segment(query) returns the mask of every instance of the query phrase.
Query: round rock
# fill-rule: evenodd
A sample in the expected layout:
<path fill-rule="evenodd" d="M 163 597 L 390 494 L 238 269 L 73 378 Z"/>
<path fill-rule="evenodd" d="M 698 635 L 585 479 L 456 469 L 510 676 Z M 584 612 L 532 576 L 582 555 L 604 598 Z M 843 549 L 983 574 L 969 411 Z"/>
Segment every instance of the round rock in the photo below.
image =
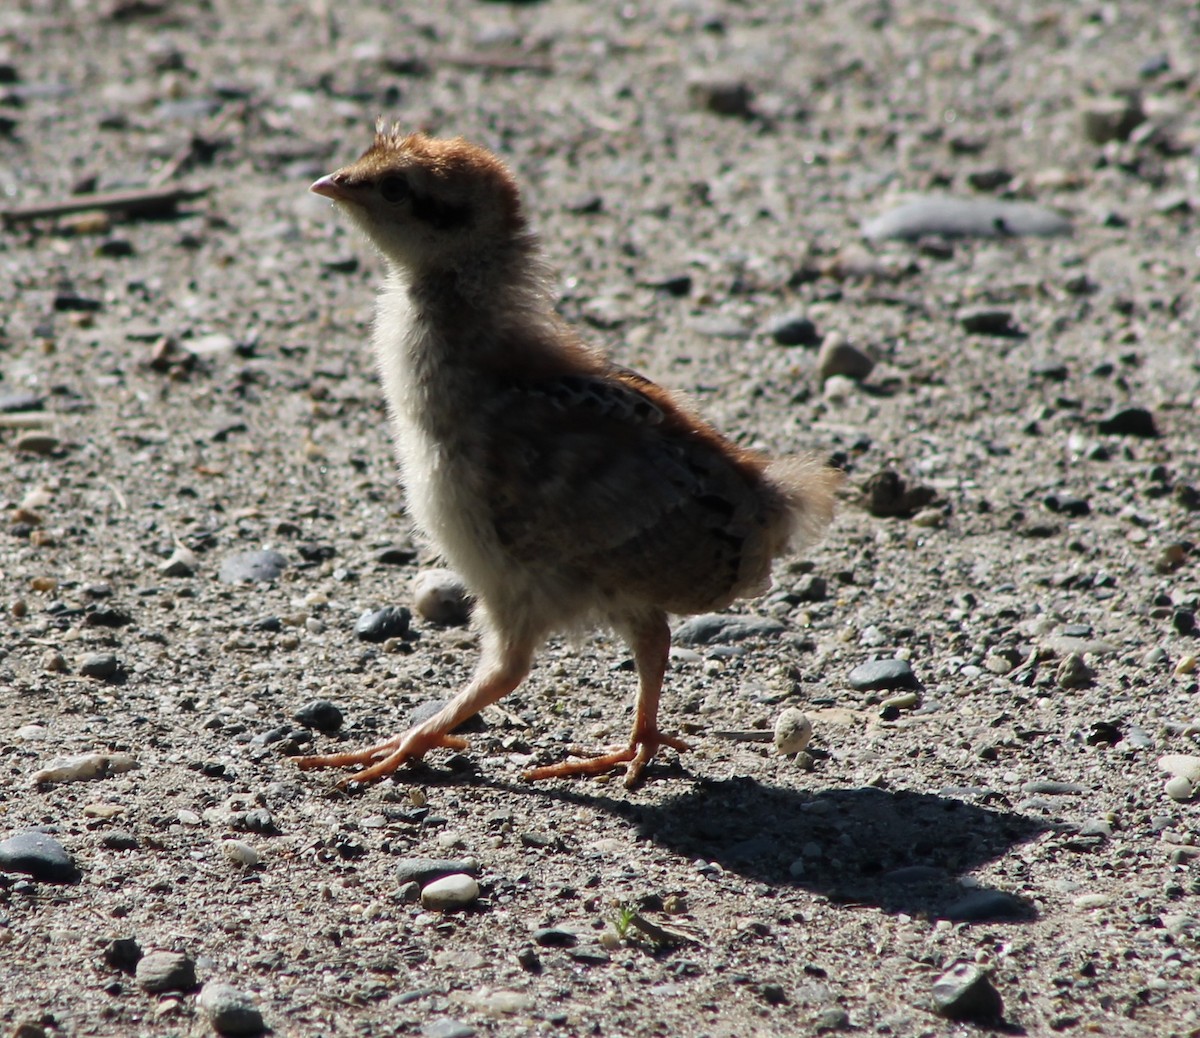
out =
<path fill-rule="evenodd" d="M 324 699 L 317 699 L 309 702 L 297 709 L 293 715 L 293 719 L 306 727 L 314 729 L 323 733 L 332 733 L 338 731 L 342 726 L 344 718 L 341 710 L 333 703 Z"/>
<path fill-rule="evenodd" d="M 421 890 L 421 905 L 428 910 L 445 912 L 461 909 L 474 903 L 480 895 L 479 885 L 473 877 L 464 873 L 455 873 L 433 881 Z"/>
<path fill-rule="evenodd" d="M 57 840 L 45 833 L 34 831 L 29 831 L 14 835 L 0 843 L 0 870 L 25 874 L 39 881 L 70 883 L 80 879 L 80 872 L 71 857 Z"/>
<path fill-rule="evenodd" d="M 170 991 L 188 992 L 196 987 L 195 963 L 189 956 L 183 953 L 166 951 L 154 951 L 143 956 L 138 962 L 135 973 L 135 978 L 139 987 L 148 992 L 155 993 Z"/>
<path fill-rule="evenodd" d="M 222 983 L 207 983 L 203 988 L 197 1000 L 198 1007 L 205 1013 L 214 1030 L 219 1034 L 233 1036 L 257 1035 L 266 1028 L 262 1016 L 251 996 L 230 985 Z"/>
<path fill-rule="evenodd" d="M 766 332 L 777 345 L 784 346 L 819 346 L 822 340 L 816 326 L 812 320 L 802 315 L 788 315 L 776 319 L 767 326 Z"/>
<path fill-rule="evenodd" d="M 430 569 L 422 572 L 413 580 L 412 591 L 414 608 L 419 615 L 430 622 L 442 625 L 455 626 L 465 624 L 470 617 L 470 596 L 466 585 L 458 574 L 448 569 Z"/>
<path fill-rule="evenodd" d="M 705 614 L 693 617 L 679 626 L 673 635 L 673 642 L 678 645 L 726 644 L 757 636 L 762 637 L 776 635 L 786 628 L 781 621 L 772 618 L 749 616 L 736 616 L 721 614 Z"/>
<path fill-rule="evenodd" d="M 111 653 L 94 653 L 86 655 L 79 665 L 79 673 L 84 676 L 105 680 L 116 676 L 121 669 L 121 665 L 118 657 Z"/>

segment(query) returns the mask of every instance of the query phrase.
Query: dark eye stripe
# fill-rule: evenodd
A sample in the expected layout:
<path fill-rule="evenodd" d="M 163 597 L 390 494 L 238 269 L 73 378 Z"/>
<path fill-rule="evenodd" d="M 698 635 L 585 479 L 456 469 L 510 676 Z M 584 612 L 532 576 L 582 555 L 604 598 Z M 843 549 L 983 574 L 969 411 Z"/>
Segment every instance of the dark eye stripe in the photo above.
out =
<path fill-rule="evenodd" d="M 413 216 L 438 230 L 451 230 L 463 227 L 471 221 L 471 207 L 466 204 L 457 204 L 442 202 L 430 195 L 410 194 L 411 208 Z"/>

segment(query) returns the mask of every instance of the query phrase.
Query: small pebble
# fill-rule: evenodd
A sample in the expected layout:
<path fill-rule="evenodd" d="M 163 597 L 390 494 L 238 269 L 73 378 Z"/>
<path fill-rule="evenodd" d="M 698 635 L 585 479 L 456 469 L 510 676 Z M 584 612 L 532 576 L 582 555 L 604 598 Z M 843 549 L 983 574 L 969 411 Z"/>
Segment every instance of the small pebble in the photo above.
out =
<path fill-rule="evenodd" d="M 416 882 L 423 885 L 442 877 L 459 873 L 478 874 L 480 865 L 473 858 L 457 859 L 440 859 L 424 857 L 412 857 L 399 859 L 394 866 L 394 874 L 398 883 Z"/>
<path fill-rule="evenodd" d="M 473 877 L 464 873 L 457 873 L 432 881 L 421 890 L 421 903 L 424 908 L 433 911 L 451 911 L 469 906 L 477 900 L 480 894 L 479 885 Z"/>
<path fill-rule="evenodd" d="M 991 309 L 976 309 L 960 313 L 959 320 L 965 332 L 973 334 L 982 334 L 1009 338 L 1020 337 L 1024 334 L 1014 320 L 1010 311 Z"/>
<path fill-rule="evenodd" d="M 86 655 L 80 662 L 78 670 L 81 675 L 104 680 L 112 678 L 118 675 L 122 668 L 118 657 L 111 653 L 94 653 Z"/>
<path fill-rule="evenodd" d="M 52 454 L 60 445 L 59 439 L 51 434 L 38 431 L 28 431 L 20 435 L 13 443 L 13 449 L 18 452 L 44 456 Z"/>
<path fill-rule="evenodd" d="M 1168 754 L 1159 758 L 1157 762 L 1159 768 L 1174 777 L 1182 777 L 1195 784 L 1200 784 L 1200 756 L 1181 754 Z"/>
<path fill-rule="evenodd" d="M 801 346 L 810 347 L 820 345 L 822 339 L 813 321 L 807 317 L 800 315 L 788 315 L 775 320 L 766 327 L 766 332 L 776 344 L 783 346 Z"/>
<path fill-rule="evenodd" d="M 932 992 L 935 1007 L 940 1014 L 948 1019 L 984 1022 L 999 1020 L 1003 1014 L 1003 1005 L 1001 997 L 992 984 L 987 973 L 974 963 L 958 963 L 934 982 Z"/>
<path fill-rule="evenodd" d="M 294 720 L 305 726 L 327 734 L 338 731 L 342 726 L 344 718 L 341 710 L 329 700 L 318 699 L 310 701 L 297 709 L 293 715 Z"/>
<path fill-rule="evenodd" d="M 1065 689 L 1080 689 L 1089 687 L 1093 682 L 1095 674 L 1086 663 L 1082 655 L 1075 653 L 1069 653 L 1059 667 L 1056 674 L 1056 682 L 1059 687 Z"/>
<path fill-rule="evenodd" d="M 875 362 L 867 353 L 850 343 L 839 333 L 833 332 L 825 337 L 817 357 L 817 375 L 823 381 L 835 376 L 841 376 L 860 381 L 868 377 L 875 366 Z"/>
<path fill-rule="evenodd" d="M 158 565 L 158 570 L 165 576 L 177 578 L 190 576 L 194 574 L 200 565 L 196 553 L 184 546 L 179 544 L 175 549 L 171 556 Z"/>
<path fill-rule="evenodd" d="M 1068 233 L 1071 228 L 1070 222 L 1051 210 L 1029 203 L 933 196 L 913 200 L 863 224 L 862 232 L 868 239 L 898 239 L 915 240 L 932 234 L 947 238 L 962 237 L 1006 237 L 1014 235 L 1052 236 Z"/>
<path fill-rule="evenodd" d="M 227 860 L 236 865 L 246 868 L 250 868 L 258 864 L 260 860 L 259 852 L 251 845 L 241 840 L 229 838 L 222 841 L 220 845 L 222 853 Z"/>
<path fill-rule="evenodd" d="M 205 984 L 197 999 L 197 1006 L 206 1014 L 211 1025 L 218 1034 L 232 1036 L 257 1035 L 265 1029 L 263 1017 L 250 995 L 228 984 L 210 982 Z"/>
<path fill-rule="evenodd" d="M 364 612 L 358 619 L 355 626 L 355 636 L 361 640 L 376 644 L 384 642 L 392 638 L 401 638 L 408 634 L 411 617 L 410 611 L 404 607 L 387 606 L 380 609 Z"/>
<path fill-rule="evenodd" d="M 776 753 L 782 755 L 794 754 L 804 750 L 812 738 L 813 728 L 810 719 L 800 710 L 793 707 L 782 710 L 775 723 L 773 740 Z"/>
<path fill-rule="evenodd" d="M 855 667 L 850 673 L 847 679 L 849 686 L 857 691 L 891 690 L 914 687 L 917 683 L 916 675 L 907 659 L 888 659 L 870 660 Z"/>
<path fill-rule="evenodd" d="M 31 876 L 34 880 L 61 883 L 72 883 L 77 881 L 81 874 L 73 860 L 60 843 L 48 834 L 33 830 L 16 834 L 0 842 L 0 870 Z"/>
<path fill-rule="evenodd" d="M 423 618 L 439 625 L 455 626 L 467 623 L 470 617 L 470 595 L 461 577 L 450 569 L 429 569 L 421 572 L 413 581 L 412 589 L 414 610 Z"/>
<path fill-rule="evenodd" d="M 1145 438 L 1155 438 L 1160 435 L 1153 415 L 1148 409 L 1140 407 L 1129 407 L 1117 411 L 1097 423 L 1097 429 L 1100 434 L 1133 436 Z"/>
<path fill-rule="evenodd" d="M 263 583 L 275 581 L 288 566 L 288 559 L 279 552 L 271 550 L 253 550 L 238 553 L 228 556 L 222 561 L 219 572 L 219 580 L 225 583 Z"/>
<path fill-rule="evenodd" d="M 135 938 L 118 938 L 108 942 L 103 951 L 104 962 L 112 968 L 128 974 L 133 974 L 139 961 L 144 955 Z"/>
<path fill-rule="evenodd" d="M 136 769 L 139 765 L 135 759 L 125 753 L 88 753 L 55 759 L 43 768 L 34 773 L 31 780 L 36 784 L 53 784 L 104 779 Z"/>
<path fill-rule="evenodd" d="M 474 1038 L 477 1032 L 467 1024 L 448 1018 L 440 1018 L 422 1024 L 421 1035 L 425 1038 Z"/>
<path fill-rule="evenodd" d="M 679 645 L 727 644 L 753 637 L 770 637 L 783 631 L 786 627 L 781 621 L 766 617 L 729 615 L 723 614 L 703 614 L 689 619 L 679 626 L 674 633 L 673 642 Z"/>
<path fill-rule="evenodd" d="M 195 963 L 189 956 L 183 953 L 167 951 L 154 951 L 143 956 L 136 965 L 135 976 L 138 986 L 147 992 L 158 993 L 169 991 L 189 992 L 196 987 Z"/>
<path fill-rule="evenodd" d="M 1165 791 L 1172 800 L 1179 802 L 1188 802 L 1195 796 L 1196 790 L 1191 780 L 1184 776 L 1180 775 L 1172 778 L 1165 784 Z"/>
<path fill-rule="evenodd" d="M 720 115 L 747 118 L 753 115 L 752 103 L 754 94 L 752 89 L 746 82 L 739 80 L 720 80 L 704 78 L 696 78 L 688 83 L 688 97 L 693 107 Z"/>

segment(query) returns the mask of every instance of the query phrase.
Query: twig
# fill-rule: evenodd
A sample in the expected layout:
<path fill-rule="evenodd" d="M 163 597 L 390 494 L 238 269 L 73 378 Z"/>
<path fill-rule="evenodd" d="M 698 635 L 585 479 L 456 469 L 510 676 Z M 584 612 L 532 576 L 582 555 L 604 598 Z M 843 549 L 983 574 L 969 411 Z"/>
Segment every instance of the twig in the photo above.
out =
<path fill-rule="evenodd" d="M 151 181 L 152 187 L 160 187 L 175 177 L 196 155 L 197 151 L 207 145 L 213 145 L 217 135 L 231 119 L 244 116 L 247 110 L 246 102 L 237 102 L 223 108 L 212 117 L 201 130 L 193 134 L 189 139 L 156 174 Z"/>
<path fill-rule="evenodd" d="M 62 201 L 0 210 L 0 218 L 7 224 L 11 224 L 96 210 L 107 211 L 122 211 L 131 217 L 168 215 L 174 211 L 179 203 L 202 197 L 208 193 L 209 188 L 170 188 L 154 187 L 106 193 L 74 196 Z"/>

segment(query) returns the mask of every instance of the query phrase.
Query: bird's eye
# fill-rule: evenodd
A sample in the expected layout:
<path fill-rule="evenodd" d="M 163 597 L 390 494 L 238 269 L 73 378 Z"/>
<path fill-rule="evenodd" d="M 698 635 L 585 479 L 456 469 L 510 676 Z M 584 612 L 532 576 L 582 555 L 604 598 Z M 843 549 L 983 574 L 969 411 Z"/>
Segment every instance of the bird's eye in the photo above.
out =
<path fill-rule="evenodd" d="M 387 203 L 397 203 L 405 199 L 409 193 L 408 185 L 404 177 L 397 175 L 388 175 L 381 180 L 379 186 L 381 196 Z"/>

